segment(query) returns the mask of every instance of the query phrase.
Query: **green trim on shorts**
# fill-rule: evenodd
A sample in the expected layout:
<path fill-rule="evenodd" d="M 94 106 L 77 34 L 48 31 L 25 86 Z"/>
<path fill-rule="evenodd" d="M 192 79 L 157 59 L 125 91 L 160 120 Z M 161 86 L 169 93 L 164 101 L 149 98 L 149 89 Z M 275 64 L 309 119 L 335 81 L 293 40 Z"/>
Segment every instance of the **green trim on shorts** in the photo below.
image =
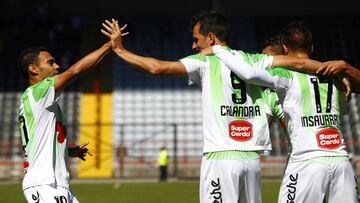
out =
<path fill-rule="evenodd" d="M 245 151 L 233 150 L 229 150 L 227 151 L 223 151 L 211 152 L 204 154 L 205 159 L 208 160 L 251 160 L 258 159 L 260 156 L 260 151 Z"/>
<path fill-rule="evenodd" d="M 327 156 L 323 157 L 318 157 L 307 160 L 308 162 L 317 163 L 339 163 L 345 161 L 349 161 L 349 157 L 345 156 Z"/>

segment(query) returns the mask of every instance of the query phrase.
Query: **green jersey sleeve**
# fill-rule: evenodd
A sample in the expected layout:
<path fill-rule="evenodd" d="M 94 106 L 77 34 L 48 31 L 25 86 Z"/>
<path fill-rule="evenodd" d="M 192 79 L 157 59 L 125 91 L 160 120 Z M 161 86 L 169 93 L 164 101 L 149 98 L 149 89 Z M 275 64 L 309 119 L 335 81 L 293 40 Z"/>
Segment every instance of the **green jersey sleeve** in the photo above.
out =
<path fill-rule="evenodd" d="M 47 78 L 40 82 L 30 87 L 32 90 L 32 94 L 35 100 L 35 101 L 39 101 L 41 99 L 46 95 L 48 94 L 50 88 L 54 87 L 56 77 L 55 76 L 53 77 Z"/>

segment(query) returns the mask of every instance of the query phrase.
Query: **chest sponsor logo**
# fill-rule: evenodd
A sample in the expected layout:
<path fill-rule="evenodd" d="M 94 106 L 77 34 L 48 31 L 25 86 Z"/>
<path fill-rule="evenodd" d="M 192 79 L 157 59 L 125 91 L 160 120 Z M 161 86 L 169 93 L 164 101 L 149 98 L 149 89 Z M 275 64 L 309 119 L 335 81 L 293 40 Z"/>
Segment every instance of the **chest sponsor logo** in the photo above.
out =
<path fill-rule="evenodd" d="M 338 148 L 341 144 L 341 138 L 340 133 L 337 129 L 331 128 L 326 128 L 328 129 L 324 129 L 318 132 L 316 135 L 317 142 L 319 147 L 325 149 L 334 149 Z"/>
<path fill-rule="evenodd" d="M 56 131 L 58 132 L 58 136 L 57 139 L 60 144 L 63 143 L 66 137 L 66 128 L 60 121 L 56 121 Z"/>
<path fill-rule="evenodd" d="M 253 136 L 253 129 L 252 124 L 246 121 L 236 120 L 238 121 L 232 121 L 229 125 L 229 135 L 231 139 L 242 142 L 250 140 Z"/>
<path fill-rule="evenodd" d="M 23 163 L 24 170 L 24 174 L 26 174 L 28 170 L 29 164 L 29 162 L 25 161 Z"/>

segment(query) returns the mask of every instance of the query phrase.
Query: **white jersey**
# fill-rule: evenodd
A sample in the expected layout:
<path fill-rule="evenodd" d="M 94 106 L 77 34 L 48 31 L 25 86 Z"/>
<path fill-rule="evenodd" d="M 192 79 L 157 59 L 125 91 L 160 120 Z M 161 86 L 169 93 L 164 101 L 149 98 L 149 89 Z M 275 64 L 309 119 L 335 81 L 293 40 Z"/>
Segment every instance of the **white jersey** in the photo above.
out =
<path fill-rule="evenodd" d="M 256 85 L 247 84 L 241 80 L 233 73 L 215 56 L 206 56 L 199 54 L 195 54 L 179 60 L 184 64 L 188 73 L 189 84 L 199 84 L 202 88 L 202 112 L 204 143 L 204 152 L 211 152 L 231 150 L 251 151 L 266 150 L 271 150 L 268 125 L 264 104 L 262 97 L 262 91 L 260 87 Z M 272 63 L 272 57 L 253 55 L 247 55 L 249 64 L 255 67 L 260 66 L 266 67 Z"/>
<path fill-rule="evenodd" d="M 66 130 L 62 123 L 62 112 L 57 102 L 58 98 L 55 94 L 54 84 L 56 78 L 52 77 L 44 80 L 28 88 L 23 94 L 21 100 L 21 105 L 19 111 L 19 124 L 21 135 L 21 139 L 25 157 L 24 164 L 24 171 L 25 175 L 23 181 L 23 189 L 39 185 L 51 184 L 61 186 L 68 188 L 69 186 L 68 180 L 69 175 L 66 163 L 67 163 L 67 147 Z"/>
<path fill-rule="evenodd" d="M 339 85 L 331 79 L 324 78 L 320 78 L 314 75 L 306 74 L 282 68 L 271 68 L 266 70 L 259 70 L 255 71 L 249 67 L 243 67 L 247 66 L 241 54 L 234 52 L 230 52 L 220 47 L 216 47 L 213 52 L 233 71 L 241 78 L 246 78 L 248 82 L 254 81 L 275 89 L 278 94 L 280 102 L 282 105 L 286 122 L 287 128 L 290 138 L 292 149 L 289 161 L 300 161 L 317 157 L 330 156 L 347 156 L 344 143 L 343 134 L 340 124 L 340 115 L 343 113 L 344 93 L 340 91 Z"/>

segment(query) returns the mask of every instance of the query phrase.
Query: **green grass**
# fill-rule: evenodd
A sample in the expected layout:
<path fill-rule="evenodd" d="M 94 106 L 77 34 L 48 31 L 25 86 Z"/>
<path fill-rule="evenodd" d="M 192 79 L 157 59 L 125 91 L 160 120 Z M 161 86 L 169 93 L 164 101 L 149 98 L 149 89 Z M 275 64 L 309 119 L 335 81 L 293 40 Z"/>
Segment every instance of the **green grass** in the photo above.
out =
<path fill-rule="evenodd" d="M 183 181 L 178 182 L 160 183 L 150 182 L 152 183 L 120 183 L 72 183 L 70 188 L 75 192 L 80 203 L 160 203 L 195 203 L 199 202 L 198 193 L 199 184 L 195 181 L 191 182 Z M 0 203 L 18 203 L 25 202 L 20 184 L 0 184 Z M 268 203 L 277 202 L 277 198 L 280 182 L 278 181 L 263 181 L 262 189 L 263 193 L 263 202 Z"/>

